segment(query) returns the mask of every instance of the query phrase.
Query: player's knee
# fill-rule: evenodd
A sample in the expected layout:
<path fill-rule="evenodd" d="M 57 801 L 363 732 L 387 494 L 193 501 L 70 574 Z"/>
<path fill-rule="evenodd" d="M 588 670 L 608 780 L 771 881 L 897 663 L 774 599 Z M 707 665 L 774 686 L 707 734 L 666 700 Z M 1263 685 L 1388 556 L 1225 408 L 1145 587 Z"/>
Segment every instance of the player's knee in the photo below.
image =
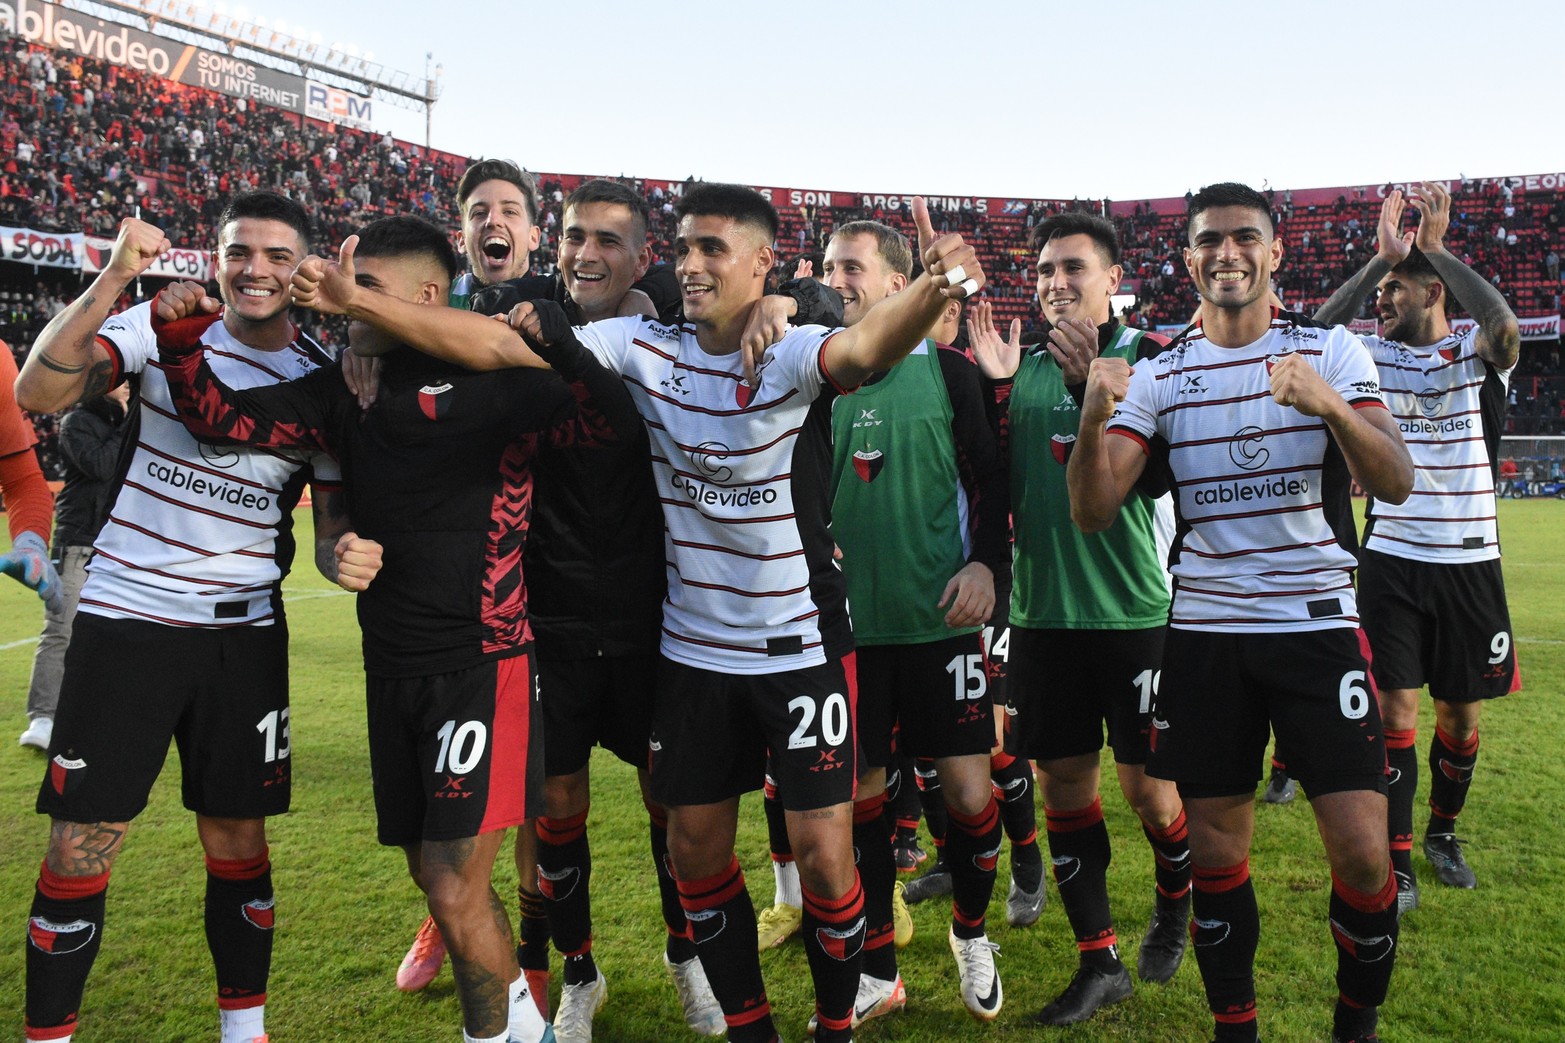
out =
<path fill-rule="evenodd" d="M 50 871 L 60 876 L 95 876 L 108 871 L 122 848 L 128 823 L 73 823 L 55 819 L 52 825 L 46 860 Z"/>
<path fill-rule="evenodd" d="M 250 861 L 264 857 L 268 849 L 264 819 L 239 819 L 198 816 L 197 825 L 200 842 L 206 856 L 213 859 L 229 861 L 242 860 Z"/>
<path fill-rule="evenodd" d="M 1122 780 L 1125 796 L 1132 809 L 1143 822 L 1157 829 L 1167 829 L 1179 816 L 1182 806 L 1175 784 L 1170 781 L 1148 777 L 1143 774 L 1138 778 Z"/>
<path fill-rule="evenodd" d="M 551 818 L 565 818 L 577 815 L 587 810 L 590 803 L 590 785 L 588 769 L 584 767 L 581 771 L 566 775 L 545 778 L 544 795 L 547 816 Z"/>

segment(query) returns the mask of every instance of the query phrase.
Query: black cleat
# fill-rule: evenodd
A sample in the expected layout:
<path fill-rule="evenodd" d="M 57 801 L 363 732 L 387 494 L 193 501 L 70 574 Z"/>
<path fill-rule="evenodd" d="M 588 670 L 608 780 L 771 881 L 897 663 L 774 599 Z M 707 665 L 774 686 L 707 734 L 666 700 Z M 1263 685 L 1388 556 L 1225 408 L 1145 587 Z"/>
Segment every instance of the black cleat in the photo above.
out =
<path fill-rule="evenodd" d="M 1279 805 L 1290 803 L 1294 799 L 1297 789 L 1297 784 L 1284 770 L 1274 767 L 1263 795 L 1264 802 Z"/>
<path fill-rule="evenodd" d="M 893 862 L 898 873 L 913 873 L 927 857 L 916 835 L 905 836 L 899 832 L 892 843 Z"/>
<path fill-rule="evenodd" d="M 1175 975 L 1185 954 L 1189 938 L 1188 928 L 1191 905 L 1189 895 L 1171 908 L 1155 907 L 1138 953 L 1137 975 L 1143 982 L 1168 983 Z"/>
<path fill-rule="evenodd" d="M 952 878 L 949 866 L 938 860 L 934 867 L 921 876 L 907 883 L 903 895 L 906 904 L 913 905 L 934 897 L 951 894 L 953 889 Z"/>
<path fill-rule="evenodd" d="M 1464 889 L 1475 889 L 1476 877 L 1466 861 L 1461 849 L 1462 840 L 1450 833 L 1441 834 L 1426 834 L 1424 840 L 1424 852 L 1435 872 L 1438 880 L 1447 886 Z"/>
<path fill-rule="evenodd" d="M 1416 877 L 1410 873 L 1405 874 L 1399 871 L 1394 871 L 1397 888 L 1396 902 L 1397 910 L 1397 917 L 1399 921 L 1406 913 L 1418 908 L 1420 903 L 1420 892 Z"/>
<path fill-rule="evenodd" d="M 1128 971 L 1121 963 L 1113 973 L 1104 973 L 1083 965 L 1078 968 L 1070 983 L 1057 999 L 1031 1018 L 1036 1023 L 1054 1026 L 1071 1025 L 1088 1019 L 1102 1007 L 1120 1002 L 1131 996 L 1133 985 Z"/>

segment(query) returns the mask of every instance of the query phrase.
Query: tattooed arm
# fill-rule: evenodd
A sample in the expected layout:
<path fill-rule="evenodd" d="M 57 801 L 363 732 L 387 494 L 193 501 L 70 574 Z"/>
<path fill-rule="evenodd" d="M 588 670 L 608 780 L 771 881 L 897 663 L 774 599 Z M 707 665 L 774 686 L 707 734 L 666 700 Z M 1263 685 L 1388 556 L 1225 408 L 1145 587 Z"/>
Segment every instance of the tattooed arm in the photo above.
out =
<path fill-rule="evenodd" d="M 1498 289 L 1447 250 L 1442 239 L 1449 226 L 1451 199 L 1444 186 L 1437 182 L 1426 182 L 1411 203 L 1421 214 L 1415 242 L 1439 275 L 1451 296 L 1473 317 L 1479 329 L 1474 348 L 1483 361 L 1500 370 L 1508 370 L 1515 366 L 1519 357 L 1520 333 L 1518 320 Z"/>

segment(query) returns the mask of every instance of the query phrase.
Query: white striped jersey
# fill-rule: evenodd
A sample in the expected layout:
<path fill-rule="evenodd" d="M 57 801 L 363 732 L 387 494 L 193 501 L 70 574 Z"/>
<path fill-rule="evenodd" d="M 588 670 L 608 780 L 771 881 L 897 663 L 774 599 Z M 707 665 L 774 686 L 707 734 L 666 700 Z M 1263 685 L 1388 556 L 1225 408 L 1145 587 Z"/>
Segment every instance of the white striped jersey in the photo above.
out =
<path fill-rule="evenodd" d="M 668 577 L 661 650 L 668 658 L 697 668 L 743 674 L 770 674 L 816 665 L 852 651 L 843 578 L 833 558 L 829 528 L 830 404 L 839 392 L 823 365 L 823 348 L 833 331 L 816 325 L 792 329 L 770 350 L 759 368 L 756 389 L 744 384 L 740 354 L 711 355 L 699 347 L 694 325 L 668 326 L 647 319 L 627 318 L 592 323 L 577 330 L 582 341 L 604 365 L 621 375 L 649 429 L 656 490 L 663 509 Z"/>
<path fill-rule="evenodd" d="M 1383 397 L 1395 417 L 1416 468 L 1413 494 L 1403 504 L 1370 503 L 1364 547 L 1399 557 L 1438 563 L 1459 563 L 1499 558 L 1494 487 L 1495 456 L 1511 370 L 1500 371 L 1481 358 L 1475 349 L 1478 328 L 1473 326 L 1465 335 L 1453 334 L 1435 344 L 1418 349 L 1374 336 L 1362 337 L 1379 371 Z"/>
<path fill-rule="evenodd" d="M 139 406 L 130 435 L 133 442 L 111 512 L 97 540 L 80 604 L 81 610 L 108 617 L 211 628 L 272 622 L 278 589 L 292 558 L 291 512 L 310 473 L 320 485 L 340 485 L 338 465 L 325 455 L 205 446 L 191 437 L 178 417 L 158 361 L 149 302 L 110 318 L 97 334 L 117 368 L 115 381 L 129 373 L 141 373 Z M 331 363 L 323 349 L 301 333 L 282 351 L 266 351 L 244 346 L 218 321 L 203 336 L 205 356 L 218 378 L 237 389 L 285 381 Z"/>
<path fill-rule="evenodd" d="M 1109 422 L 1109 429 L 1147 444 L 1157 435 L 1168 441 L 1180 524 L 1171 625 L 1191 630 L 1271 632 L 1357 626 L 1352 570 L 1356 567 L 1347 467 L 1323 421 L 1278 404 L 1270 393 L 1270 366 L 1287 354 L 1301 354 L 1351 406 L 1382 408 L 1375 368 L 1355 339 L 1343 329 L 1320 327 L 1301 317 L 1280 312 L 1263 338 L 1239 348 L 1213 346 L 1198 325 L 1149 363 L 1136 364 L 1125 400 Z"/>

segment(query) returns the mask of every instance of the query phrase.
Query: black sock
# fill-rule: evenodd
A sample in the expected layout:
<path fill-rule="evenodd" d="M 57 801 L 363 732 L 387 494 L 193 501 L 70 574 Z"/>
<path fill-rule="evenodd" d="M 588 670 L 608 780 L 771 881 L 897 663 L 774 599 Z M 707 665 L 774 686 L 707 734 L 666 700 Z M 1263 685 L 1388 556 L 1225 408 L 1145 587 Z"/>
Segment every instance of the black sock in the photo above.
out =
<path fill-rule="evenodd" d="M 1193 867 L 1193 916 L 1192 947 L 1197 959 L 1209 1007 L 1216 1021 L 1216 1039 L 1222 1043 L 1257 1039 L 1254 974 L 1254 961 L 1259 938 L 1259 915 L 1247 860 L 1229 867 Z"/>
<path fill-rule="evenodd" d="M 760 971 L 755 913 L 736 857 L 724 871 L 710 878 L 690 881 L 680 880 L 678 886 L 681 900 L 703 968 L 727 1022 L 729 1043 L 770 1043 L 777 1036 Z"/>
<path fill-rule="evenodd" d="M 658 883 L 661 909 L 667 933 L 665 954 L 671 963 L 684 963 L 696 957 L 696 948 L 689 935 L 689 929 L 679 897 L 677 883 L 673 874 L 667 846 L 667 812 L 658 805 L 647 803 L 650 847 Z"/>
<path fill-rule="evenodd" d="M 1167 909 L 1186 904 L 1190 892 L 1191 866 L 1186 815 L 1182 807 L 1177 817 L 1166 829 L 1158 830 L 1143 820 L 1143 830 L 1155 854 L 1155 867 L 1156 901 L 1159 908 Z"/>
<path fill-rule="evenodd" d="M 1114 971 L 1118 964 L 1117 939 L 1110 910 L 1106 877 L 1111 858 L 1111 849 L 1099 799 L 1095 798 L 1092 804 L 1080 809 L 1061 811 L 1046 807 L 1047 837 L 1057 888 L 1073 932 L 1082 964 L 1104 972 Z"/>
<path fill-rule="evenodd" d="M 216 973 L 220 1009 L 243 1009 L 265 1004 L 273 941 L 274 897 L 268 856 L 264 852 L 257 860 L 205 860 L 208 873 L 205 903 L 205 930 Z"/>
<path fill-rule="evenodd" d="M 564 982 L 570 985 L 586 984 L 595 979 L 597 973 L 592 954 L 592 928 L 589 889 L 592 867 L 589 841 L 585 832 L 588 812 L 585 808 L 579 814 L 561 819 L 539 816 L 536 820 L 538 879 L 552 942 L 564 959 Z"/>
<path fill-rule="evenodd" d="M 1429 753 L 1429 765 L 1431 773 L 1431 788 L 1429 800 L 1431 812 L 1427 833 L 1436 835 L 1454 833 L 1456 818 L 1464 808 L 1476 764 L 1479 744 L 1479 735 L 1477 729 L 1465 743 L 1454 739 L 1437 726 Z"/>
<path fill-rule="evenodd" d="M 531 971 L 549 971 L 549 925 L 542 895 L 518 885 L 519 923 L 517 957 L 521 969 Z"/>
<path fill-rule="evenodd" d="M 1398 730 L 1386 729 L 1385 734 L 1389 772 L 1388 785 L 1388 832 L 1393 869 L 1411 879 L 1413 875 L 1411 856 L 1415 795 L 1417 786 L 1418 764 L 1416 745 L 1416 729 Z"/>
<path fill-rule="evenodd" d="M 766 776 L 763 794 L 763 806 L 767 827 L 769 846 L 773 856 L 773 861 L 792 861 L 793 853 L 787 831 L 784 807 L 777 798 L 775 783 L 770 773 Z"/>
<path fill-rule="evenodd" d="M 947 840 L 948 858 L 952 876 L 952 931 L 961 939 L 976 938 L 985 933 L 985 915 L 994 887 L 998 858 L 1002 840 L 1002 830 L 997 803 L 992 798 L 977 815 L 970 817 L 948 808 L 949 819 L 952 827 Z"/>
<path fill-rule="evenodd" d="M 889 835 L 886 830 L 884 811 L 885 798 L 883 794 L 853 803 L 853 841 L 863 896 L 864 914 L 867 926 L 864 947 L 864 971 L 872 976 L 888 980 L 895 979 L 897 966 L 892 919 L 892 900 L 896 873 Z"/>
<path fill-rule="evenodd" d="M 1011 874 L 1020 888 L 1030 893 L 1036 892 L 1042 883 L 1043 863 L 1036 835 L 1036 807 L 1033 793 L 1034 783 L 1031 765 L 1027 759 L 1005 753 L 991 754 L 991 779 L 997 791 L 1000 812 L 1005 832 L 1011 844 Z"/>
<path fill-rule="evenodd" d="M 913 758 L 900 754 L 895 756 L 893 766 L 889 768 L 886 791 L 886 807 L 887 815 L 900 835 L 916 838 L 918 824 L 922 816 L 922 803 L 916 779 Z"/>
<path fill-rule="evenodd" d="M 26 1026 L 35 1029 L 71 1028 L 75 1025 L 85 984 L 102 941 L 109 872 L 90 877 L 70 877 L 54 874 L 45 863 L 41 868 L 30 913 L 26 954 Z"/>
<path fill-rule="evenodd" d="M 1356 891 L 1334 876 L 1329 906 L 1330 926 L 1338 950 L 1337 979 L 1339 997 L 1334 1018 L 1334 1033 L 1342 1039 L 1353 1039 L 1374 1030 L 1377 1007 L 1384 1002 L 1395 963 L 1399 927 L 1396 915 L 1396 886 L 1394 874 L 1388 873 L 1386 882 L 1376 895 Z"/>
<path fill-rule="evenodd" d="M 927 828 L 936 849 L 937 864 L 943 864 L 945 857 L 944 849 L 947 837 L 949 821 L 943 794 L 933 761 L 928 759 L 915 760 L 914 777 Z"/>
<path fill-rule="evenodd" d="M 846 1041 L 852 1038 L 851 1023 L 861 970 L 866 930 L 863 889 L 857 875 L 847 893 L 838 899 L 825 899 L 804 889 L 802 931 L 816 996 L 817 1041 Z"/>

